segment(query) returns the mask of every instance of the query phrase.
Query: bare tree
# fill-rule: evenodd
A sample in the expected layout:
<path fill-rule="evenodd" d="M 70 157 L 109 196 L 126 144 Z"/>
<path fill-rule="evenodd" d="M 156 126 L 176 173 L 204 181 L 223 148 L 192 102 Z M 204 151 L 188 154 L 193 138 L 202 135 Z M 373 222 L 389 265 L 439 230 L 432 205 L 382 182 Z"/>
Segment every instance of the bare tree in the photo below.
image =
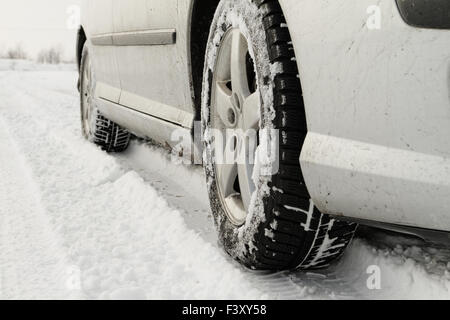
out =
<path fill-rule="evenodd" d="M 37 60 L 38 63 L 47 64 L 58 64 L 62 62 L 62 51 L 60 47 L 59 46 L 55 46 L 48 49 L 41 50 L 38 55 Z"/>
<path fill-rule="evenodd" d="M 27 59 L 27 54 L 23 48 L 21 44 L 18 44 L 13 48 L 8 49 L 7 53 L 6 54 L 6 58 L 11 59 Z"/>

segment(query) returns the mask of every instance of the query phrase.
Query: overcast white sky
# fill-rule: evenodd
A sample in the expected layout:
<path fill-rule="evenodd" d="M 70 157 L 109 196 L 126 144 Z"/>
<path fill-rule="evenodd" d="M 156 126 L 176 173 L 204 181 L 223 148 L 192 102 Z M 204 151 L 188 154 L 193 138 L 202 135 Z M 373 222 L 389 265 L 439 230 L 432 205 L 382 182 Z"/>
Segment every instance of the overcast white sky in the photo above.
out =
<path fill-rule="evenodd" d="M 41 49 L 59 45 L 63 48 L 66 59 L 71 59 L 75 56 L 74 51 L 76 30 L 70 30 L 67 26 L 67 22 L 70 15 L 67 11 L 71 5 L 79 5 L 82 0 L 0 0 L 0 53 L 4 52 L 10 47 L 20 42 L 33 58 L 34 58 Z"/>

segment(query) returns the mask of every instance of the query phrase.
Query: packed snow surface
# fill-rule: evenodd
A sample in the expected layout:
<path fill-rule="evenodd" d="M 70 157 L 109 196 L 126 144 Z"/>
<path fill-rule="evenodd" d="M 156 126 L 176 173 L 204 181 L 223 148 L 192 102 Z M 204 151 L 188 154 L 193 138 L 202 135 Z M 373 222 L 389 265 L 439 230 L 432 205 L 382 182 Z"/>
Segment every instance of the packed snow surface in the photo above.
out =
<path fill-rule="evenodd" d="M 287 272 L 272 274 L 246 270 L 223 253 L 218 244 L 208 203 L 205 179 L 201 168 L 174 163 L 167 151 L 142 141 L 134 141 L 126 153 L 119 155 L 106 154 L 82 138 L 80 130 L 78 94 L 76 88 L 77 73 L 74 66 L 43 66 L 23 61 L 0 60 L 0 299 L 326 299 L 429 298 L 450 299 L 450 251 L 446 245 L 431 245 L 418 240 L 368 229 L 354 240 L 343 259 L 327 270 L 308 272 Z"/>

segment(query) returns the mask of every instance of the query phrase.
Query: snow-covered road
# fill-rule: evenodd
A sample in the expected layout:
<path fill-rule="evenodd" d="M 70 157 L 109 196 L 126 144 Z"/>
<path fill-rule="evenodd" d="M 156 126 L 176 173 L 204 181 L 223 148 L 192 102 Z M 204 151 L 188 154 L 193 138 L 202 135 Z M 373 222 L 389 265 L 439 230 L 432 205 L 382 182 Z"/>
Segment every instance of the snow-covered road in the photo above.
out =
<path fill-rule="evenodd" d="M 428 298 L 450 299 L 450 249 L 428 245 L 418 241 L 371 230 L 368 237 L 355 239 L 344 258 L 328 270 L 306 273 L 299 272 L 268 274 L 246 270 L 232 260 L 219 248 L 210 213 L 202 168 L 174 164 L 167 151 L 141 141 L 134 141 L 126 154 L 108 155 L 84 140 L 80 134 L 78 96 L 75 88 L 76 74 L 73 66 L 59 67 L 39 66 L 32 63 L 0 60 L 0 298 L 53 299 L 113 299 L 117 298 L 156 299 L 251 299 Z M 380 271 L 381 289 L 368 288 L 367 282 L 371 275 L 368 271 Z"/>

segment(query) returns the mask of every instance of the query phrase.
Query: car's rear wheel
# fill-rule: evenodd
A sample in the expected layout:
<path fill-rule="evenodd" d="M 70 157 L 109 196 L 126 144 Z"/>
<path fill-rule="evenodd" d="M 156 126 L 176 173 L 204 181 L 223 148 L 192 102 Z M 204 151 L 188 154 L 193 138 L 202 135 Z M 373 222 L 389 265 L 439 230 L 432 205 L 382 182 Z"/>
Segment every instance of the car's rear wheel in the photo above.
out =
<path fill-rule="evenodd" d="M 302 95 L 297 66 L 288 28 L 277 0 L 222 0 L 219 4 L 211 30 L 206 55 L 202 101 L 202 121 L 205 134 L 205 167 L 211 204 L 221 243 L 230 255 L 250 268 L 270 270 L 321 268 L 327 266 L 335 259 L 341 256 L 352 237 L 356 228 L 355 224 L 338 221 L 320 213 L 315 207 L 306 188 L 299 163 L 300 153 L 307 131 Z M 276 154 L 276 157 L 266 157 L 266 152 Z"/>
<path fill-rule="evenodd" d="M 88 140 L 98 145 L 104 150 L 108 152 L 121 152 L 127 149 L 130 139 L 130 133 L 105 117 L 100 113 L 96 106 L 94 97 L 95 87 L 95 75 L 89 52 L 88 46 L 86 44 L 83 49 L 80 72 L 80 91 L 81 123 L 83 136 Z"/>

